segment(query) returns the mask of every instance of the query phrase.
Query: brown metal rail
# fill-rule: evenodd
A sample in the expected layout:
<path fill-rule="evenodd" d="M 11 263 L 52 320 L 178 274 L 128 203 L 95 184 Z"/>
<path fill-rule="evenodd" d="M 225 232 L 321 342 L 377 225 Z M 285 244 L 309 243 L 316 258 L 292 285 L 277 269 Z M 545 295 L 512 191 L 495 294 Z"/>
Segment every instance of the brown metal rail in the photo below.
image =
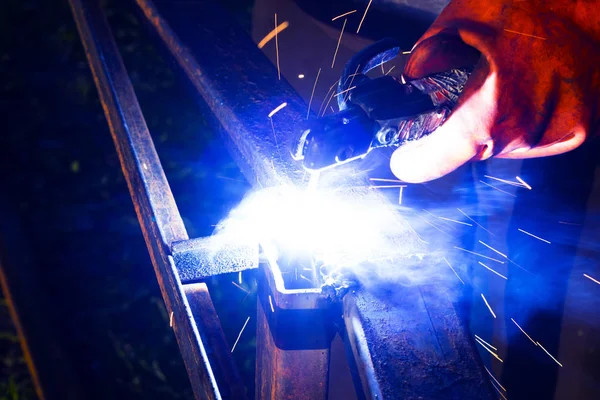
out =
<path fill-rule="evenodd" d="M 69 0 L 93 75 L 135 208 L 152 261 L 165 304 L 172 317 L 173 328 L 189 375 L 193 390 L 197 398 L 216 399 L 227 398 L 236 399 L 245 398 L 244 389 L 231 359 L 217 315 L 205 284 L 183 287 L 169 251 L 172 242 L 186 240 L 188 236 L 168 184 L 141 111 L 131 83 L 106 19 L 97 1 Z"/>

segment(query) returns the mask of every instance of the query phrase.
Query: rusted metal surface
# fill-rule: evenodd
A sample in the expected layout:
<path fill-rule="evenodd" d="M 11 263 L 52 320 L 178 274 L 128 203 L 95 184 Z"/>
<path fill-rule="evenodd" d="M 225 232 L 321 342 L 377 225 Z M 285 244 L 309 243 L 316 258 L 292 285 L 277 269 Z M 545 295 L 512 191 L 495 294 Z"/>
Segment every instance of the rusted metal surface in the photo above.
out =
<path fill-rule="evenodd" d="M 283 282 L 280 276 L 279 268 L 273 263 L 265 262 L 260 267 L 266 278 L 259 281 L 257 321 L 256 399 L 267 399 L 276 400 L 283 399 L 298 400 L 327 399 L 328 391 L 330 348 L 335 332 L 333 322 L 335 318 L 335 305 L 322 295 L 320 289 L 301 289 L 287 290 L 281 286 Z"/>
<path fill-rule="evenodd" d="M 205 283 L 194 283 L 192 284 L 184 284 L 183 289 L 189 303 L 193 319 L 196 321 L 200 337 L 203 343 L 205 343 L 208 355 L 216 380 L 219 384 L 219 388 L 222 398 L 227 399 L 243 399 L 247 397 L 244 387 L 230 354 L 229 347 L 226 340 L 219 320 L 213 307 L 209 292 Z"/>
<path fill-rule="evenodd" d="M 358 290 L 344 297 L 344 318 L 347 335 L 347 344 L 351 347 L 360 380 L 361 391 L 365 399 L 496 399 L 495 395 L 474 343 L 445 292 L 433 287 L 414 287 L 397 286 L 371 290 Z"/>
<path fill-rule="evenodd" d="M 135 0 L 195 87 L 202 102 L 215 117 L 219 127 L 225 130 L 230 150 L 248 181 L 257 186 L 268 186 L 286 181 L 300 184 L 306 176 L 301 166 L 290 157 L 291 141 L 306 121 L 307 106 L 285 80 L 278 80 L 276 69 L 241 28 L 237 26 L 215 0 L 188 1 L 184 0 L 163 1 Z M 272 117 L 272 124 L 267 114 L 285 101 L 287 106 Z"/>
<path fill-rule="evenodd" d="M 200 334 L 192 310 L 182 287 L 174 264 L 169 254 L 171 243 L 187 239 L 188 237 L 174 200 L 128 76 L 107 22 L 97 1 L 70 0 L 70 3 L 94 78 L 128 186 L 151 258 L 166 307 L 172 315 L 172 324 L 179 346 L 196 398 L 218 399 L 225 398 L 219 387 L 234 387 L 239 383 L 235 370 L 215 371 L 220 368 L 227 369 L 233 365 L 228 359 L 218 363 L 215 358 L 226 357 L 227 353 L 221 349 L 208 349 Z M 194 309 L 203 309 L 202 322 L 218 320 L 208 293 L 202 296 L 194 296 Z M 212 341 L 211 345 L 223 345 L 217 341 Z M 211 324 L 212 332 L 217 329 Z"/>

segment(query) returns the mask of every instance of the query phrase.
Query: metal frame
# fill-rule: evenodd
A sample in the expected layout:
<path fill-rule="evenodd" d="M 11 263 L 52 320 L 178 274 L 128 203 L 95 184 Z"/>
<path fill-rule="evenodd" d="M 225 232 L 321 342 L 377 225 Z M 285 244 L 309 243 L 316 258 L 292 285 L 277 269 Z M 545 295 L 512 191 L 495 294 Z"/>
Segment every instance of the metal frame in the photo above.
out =
<path fill-rule="evenodd" d="M 429 288 L 394 289 L 405 296 L 397 301 L 375 299 L 370 291 L 360 290 L 346 295 L 342 304 L 326 297 L 319 288 L 290 290 L 286 288 L 275 262 L 269 260 L 259 265 L 264 277 L 259 284 L 257 339 L 257 399 L 326 399 L 328 391 L 328 367 L 335 322 L 340 325 L 343 305 L 346 345 L 357 374 L 355 384 L 360 398 L 397 398 L 400 393 L 408 397 L 439 398 L 492 398 L 492 390 L 474 345 L 448 299 L 437 298 Z M 193 282 L 213 274 L 210 263 L 204 265 L 200 238 L 189 240 L 110 29 L 96 0 L 70 0 L 71 5 L 94 77 L 167 309 L 171 313 L 174 330 L 196 398 L 219 399 L 223 398 L 242 399 L 246 396 L 232 359 L 206 285 Z M 216 0 L 152 2 L 148 0 L 135 1 L 197 90 L 199 102 L 214 119 L 215 127 L 225 130 L 231 152 L 249 181 L 259 187 L 286 182 L 303 186 L 305 173 L 292 159 L 288 147 L 298 125 L 306 120 L 306 105 L 284 80 L 278 81 L 276 70 L 241 29 L 231 23 Z M 234 270 L 259 267 L 257 246 L 247 250 L 247 258 L 231 260 Z M 289 104 L 269 122 L 267 114 L 284 101 Z M 406 297 L 419 307 L 412 314 L 406 308 Z M 420 378 L 424 381 L 420 386 L 413 383 Z"/>
<path fill-rule="evenodd" d="M 166 307 L 170 314 L 175 334 L 196 398 L 217 399 L 227 398 L 236 399 L 245 398 L 245 392 L 228 350 L 216 313 L 205 284 L 182 285 L 170 251 L 171 244 L 177 241 L 187 240 L 188 236 L 162 168 L 132 86 L 106 19 L 97 1 L 70 0 L 70 3 L 110 128 L 120 161 L 151 258 Z"/>

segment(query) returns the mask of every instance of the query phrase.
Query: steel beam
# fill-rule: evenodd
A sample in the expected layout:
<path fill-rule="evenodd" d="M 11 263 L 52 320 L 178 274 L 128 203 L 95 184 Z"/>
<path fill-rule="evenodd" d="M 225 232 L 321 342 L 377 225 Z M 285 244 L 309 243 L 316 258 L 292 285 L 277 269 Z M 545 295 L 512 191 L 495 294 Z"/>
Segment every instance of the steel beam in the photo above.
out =
<path fill-rule="evenodd" d="M 232 153 L 244 175 L 255 186 L 269 186 L 283 182 L 302 183 L 305 173 L 291 157 L 291 140 L 307 120 L 307 106 L 285 80 L 278 80 L 277 70 L 261 52 L 246 33 L 231 20 L 218 1 L 210 0 L 189 1 L 185 0 L 162 1 L 136 0 L 146 16 L 195 87 L 202 102 L 216 119 L 216 126 L 224 130 Z M 283 102 L 287 102 L 287 106 L 269 119 L 268 114 Z"/>
<path fill-rule="evenodd" d="M 305 289 L 286 289 L 279 267 L 273 260 L 267 260 L 259 265 L 265 279 L 259 280 L 258 295 L 257 324 L 256 399 L 267 400 L 289 399 L 298 400 L 326 400 L 328 395 L 329 364 L 331 343 L 335 334 L 333 321 L 340 318 L 339 308 L 328 299 L 319 288 Z"/>
<path fill-rule="evenodd" d="M 202 296 L 193 296 L 189 301 L 169 252 L 171 244 L 176 241 L 186 240 L 188 236 L 177 208 L 128 76 L 108 24 L 97 1 L 69 0 L 93 75 L 141 227 L 152 261 L 166 307 L 171 315 L 172 324 L 183 359 L 187 369 L 195 396 L 200 399 L 244 398 L 244 391 L 229 355 L 212 302 L 204 285 L 194 288 L 203 292 Z M 212 335 L 210 343 L 213 348 L 207 348 L 206 335 Z M 199 321 L 194 318 L 199 315 L 192 310 L 203 310 Z M 194 301 L 194 307 L 190 307 L 190 300 Z"/>
<path fill-rule="evenodd" d="M 358 290 L 344 297 L 344 318 L 347 336 L 346 344 L 350 347 L 359 376 L 358 389 L 366 399 L 431 399 L 448 400 L 477 399 L 495 399 L 496 397 L 474 343 L 465 326 L 460 320 L 447 294 L 438 288 L 423 286 L 397 286 L 374 290 Z"/>

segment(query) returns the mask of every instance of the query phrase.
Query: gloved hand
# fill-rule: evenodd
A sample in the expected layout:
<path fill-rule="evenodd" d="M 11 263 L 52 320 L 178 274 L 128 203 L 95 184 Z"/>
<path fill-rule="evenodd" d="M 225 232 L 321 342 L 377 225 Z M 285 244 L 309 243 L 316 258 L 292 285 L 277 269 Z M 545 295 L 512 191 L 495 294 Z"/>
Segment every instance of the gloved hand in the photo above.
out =
<path fill-rule="evenodd" d="M 443 176 L 471 160 L 484 160 L 491 157 L 514 158 L 528 158 L 554 155 L 573 150 L 600 130 L 600 0 L 529 0 L 525 1 L 497 0 L 453 0 L 416 45 L 406 66 L 403 77 L 408 81 L 453 68 L 477 64 L 453 113 L 437 131 L 418 141 L 401 146 L 391 157 L 391 169 L 398 178 L 408 182 L 423 182 Z"/>

